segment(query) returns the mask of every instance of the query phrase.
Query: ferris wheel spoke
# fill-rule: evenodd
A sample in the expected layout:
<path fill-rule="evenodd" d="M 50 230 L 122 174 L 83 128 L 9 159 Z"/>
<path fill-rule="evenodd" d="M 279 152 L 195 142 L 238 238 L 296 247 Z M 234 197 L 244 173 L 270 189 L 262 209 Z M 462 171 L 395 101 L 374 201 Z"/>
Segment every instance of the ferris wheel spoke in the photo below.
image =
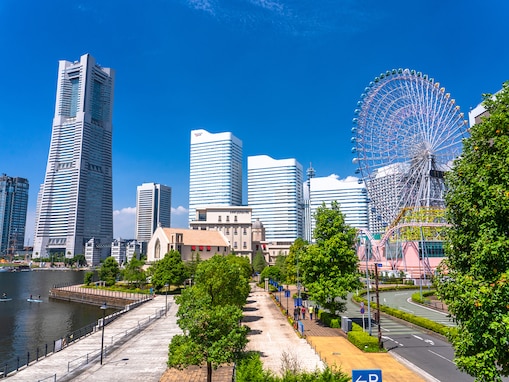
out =
<path fill-rule="evenodd" d="M 466 123 L 454 100 L 438 82 L 424 74 L 406 69 L 398 69 L 383 73 L 368 85 L 359 102 L 359 107 L 356 111 L 355 130 L 356 155 L 360 173 L 367 187 L 371 208 L 378 217 L 369 220 L 376 221 L 380 230 L 383 223 L 392 224 L 392 220 L 399 214 L 401 208 L 435 206 L 443 205 L 443 191 L 445 187 L 442 173 L 449 168 L 452 162 L 461 152 L 462 140 L 466 133 Z"/>

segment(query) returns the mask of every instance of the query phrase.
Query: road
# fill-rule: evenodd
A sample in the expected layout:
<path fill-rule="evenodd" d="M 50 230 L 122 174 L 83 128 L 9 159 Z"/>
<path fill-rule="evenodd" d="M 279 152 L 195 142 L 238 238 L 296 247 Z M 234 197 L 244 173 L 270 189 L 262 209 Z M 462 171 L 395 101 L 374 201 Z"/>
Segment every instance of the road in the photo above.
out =
<path fill-rule="evenodd" d="M 382 339 L 385 348 L 410 362 L 440 381 L 471 382 L 474 378 L 463 372 L 459 371 L 454 361 L 454 352 L 452 345 L 438 335 L 431 334 L 417 327 L 411 327 L 398 320 L 382 315 L 381 322 Z M 380 304 L 389 306 L 448 325 L 455 325 L 446 314 L 409 302 L 413 290 L 407 291 L 380 292 Z M 345 315 L 362 324 L 362 318 L 359 307 L 349 299 Z M 372 335 L 377 335 L 378 327 L 374 324 L 372 328 Z M 367 313 L 365 317 L 367 322 Z"/>

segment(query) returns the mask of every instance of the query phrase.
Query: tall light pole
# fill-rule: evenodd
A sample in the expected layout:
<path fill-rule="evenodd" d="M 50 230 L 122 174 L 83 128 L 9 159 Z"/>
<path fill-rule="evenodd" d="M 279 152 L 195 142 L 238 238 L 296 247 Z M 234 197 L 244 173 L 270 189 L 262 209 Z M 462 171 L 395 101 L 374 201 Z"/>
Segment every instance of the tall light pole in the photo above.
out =
<path fill-rule="evenodd" d="M 103 354 L 104 338 L 104 334 L 105 318 L 105 314 L 107 307 L 107 305 L 105 301 L 103 304 L 100 308 L 102 311 L 102 329 L 101 348 L 100 363 L 102 366 L 103 362 Z"/>
<path fill-rule="evenodd" d="M 377 312 L 378 330 L 378 341 L 379 349 L 383 348 L 382 342 L 381 325 L 380 309 L 379 292 L 379 282 L 378 271 L 378 267 L 380 267 L 383 265 L 380 263 L 375 263 L 375 273 L 376 293 Z"/>
<path fill-rule="evenodd" d="M 167 309 L 168 305 L 167 302 L 168 290 L 169 284 L 167 283 L 163 286 L 165 286 L 165 292 L 166 290 L 165 295 L 165 318 L 167 315 Z"/>

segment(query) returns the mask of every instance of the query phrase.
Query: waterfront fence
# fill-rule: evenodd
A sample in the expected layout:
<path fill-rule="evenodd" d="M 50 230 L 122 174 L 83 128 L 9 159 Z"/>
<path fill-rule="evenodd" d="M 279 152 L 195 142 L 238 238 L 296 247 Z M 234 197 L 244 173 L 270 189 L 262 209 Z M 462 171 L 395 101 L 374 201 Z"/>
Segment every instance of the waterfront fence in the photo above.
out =
<path fill-rule="evenodd" d="M 152 299 L 153 296 L 146 295 L 141 297 L 138 293 L 138 301 L 135 301 L 127 305 L 123 309 L 105 317 L 103 324 L 103 319 L 101 318 L 95 323 L 90 324 L 53 341 L 51 345 L 46 344 L 42 347 L 38 347 L 33 351 L 27 351 L 26 358 L 24 357 L 17 356 L 15 363 L 5 363 L 4 365 L 0 365 L 0 379 L 8 377 L 10 373 L 16 372 L 25 367 L 27 367 L 39 361 L 39 360 L 57 352 L 68 346 L 72 343 L 95 332 L 100 329 L 103 325 L 107 325 L 125 313 Z M 155 316 L 160 319 L 160 312 L 156 312 Z M 145 327 L 146 325 L 138 323 L 138 327 Z M 164 309 L 162 309 L 162 313 L 164 316 Z M 147 321 L 150 322 L 150 316 Z"/>

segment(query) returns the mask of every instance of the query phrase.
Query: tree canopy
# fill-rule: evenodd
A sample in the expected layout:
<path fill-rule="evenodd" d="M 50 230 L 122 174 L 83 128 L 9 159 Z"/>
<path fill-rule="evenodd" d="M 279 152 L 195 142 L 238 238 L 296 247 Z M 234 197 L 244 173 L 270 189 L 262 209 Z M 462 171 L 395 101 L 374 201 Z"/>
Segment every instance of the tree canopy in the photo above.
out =
<path fill-rule="evenodd" d="M 195 284 L 191 288 L 186 288 L 176 300 L 179 307 L 177 314 L 179 327 L 183 330 L 184 334 L 174 336 L 169 346 L 168 367 L 184 368 L 190 365 L 207 365 L 207 382 L 212 381 L 212 370 L 221 364 L 235 360 L 245 348 L 249 328 L 240 324 L 242 316 L 242 307 L 246 303 L 249 292 L 249 285 L 248 280 L 245 276 L 245 269 L 242 265 L 244 261 L 228 256 L 215 255 L 210 259 L 199 264 L 196 270 Z"/>
<path fill-rule="evenodd" d="M 152 279 L 152 284 L 156 290 L 159 290 L 167 284 L 177 286 L 182 284 L 185 279 L 189 277 L 189 271 L 182 260 L 179 252 L 171 249 L 164 257 L 153 264 L 151 268 Z"/>
<path fill-rule="evenodd" d="M 483 117 L 481 122 L 471 127 L 471 136 L 464 140 L 462 156 L 455 161 L 453 169 L 446 177 L 448 189 L 446 196 L 446 218 L 453 226 L 448 231 L 445 249 L 447 256 L 443 263 L 438 289 L 439 296 L 447 303 L 449 311 L 456 317 L 458 325 L 457 335 L 450 337 L 455 350 L 457 367 L 475 377 L 477 381 L 500 381 L 502 376 L 509 376 L 509 147 L 509 82 L 505 82 L 501 91 L 494 96 L 484 95 L 484 105 L 489 113 L 489 117 Z"/>
<path fill-rule="evenodd" d="M 114 258 L 110 256 L 105 259 L 101 266 L 99 270 L 99 276 L 101 280 L 105 282 L 106 286 L 110 286 L 114 285 L 116 281 L 120 274 L 119 266 L 117 262 Z"/>
<path fill-rule="evenodd" d="M 299 267 L 302 271 L 303 282 L 309 292 L 310 298 L 333 312 L 344 310 L 345 302 L 337 299 L 346 299 L 348 292 L 354 290 L 359 286 L 358 269 L 358 259 L 355 249 L 356 229 L 345 224 L 344 217 L 337 202 L 332 202 L 330 209 L 324 204 L 317 209 L 315 215 L 316 227 L 313 233 L 317 243 L 301 248 L 299 256 Z"/>

